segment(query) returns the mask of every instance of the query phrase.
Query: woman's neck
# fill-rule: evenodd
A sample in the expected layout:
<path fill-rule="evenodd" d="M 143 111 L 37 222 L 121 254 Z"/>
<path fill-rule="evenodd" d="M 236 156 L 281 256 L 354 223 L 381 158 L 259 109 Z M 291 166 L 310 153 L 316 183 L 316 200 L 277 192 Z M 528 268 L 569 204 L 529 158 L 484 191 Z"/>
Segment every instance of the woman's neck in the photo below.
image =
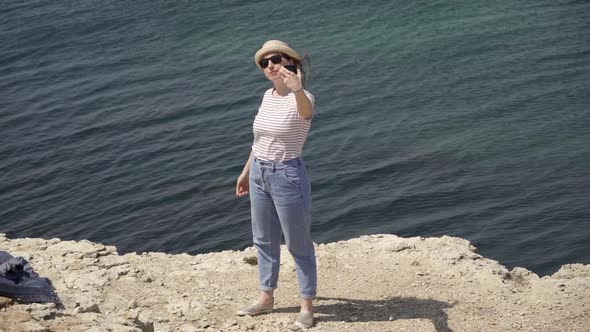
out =
<path fill-rule="evenodd" d="M 275 82 L 274 83 L 274 89 L 273 94 L 275 94 L 283 97 L 288 95 L 291 91 L 282 81 L 277 81 Z"/>

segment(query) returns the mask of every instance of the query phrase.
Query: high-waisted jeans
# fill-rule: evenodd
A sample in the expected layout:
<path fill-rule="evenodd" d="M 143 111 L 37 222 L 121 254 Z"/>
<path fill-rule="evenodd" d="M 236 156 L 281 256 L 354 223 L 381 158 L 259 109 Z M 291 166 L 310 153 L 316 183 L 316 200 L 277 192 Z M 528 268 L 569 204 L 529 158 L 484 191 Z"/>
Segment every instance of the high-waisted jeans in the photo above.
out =
<path fill-rule="evenodd" d="M 266 162 L 253 157 L 250 168 L 249 177 L 253 241 L 258 253 L 258 258 L 260 289 L 266 291 L 276 289 L 279 275 L 280 259 L 281 229 L 283 233 L 287 247 L 295 262 L 301 296 L 305 299 L 312 299 L 316 296 L 317 278 L 316 256 L 310 234 L 311 214 L 311 206 L 310 185 L 302 158 L 298 158 L 284 162 Z"/>

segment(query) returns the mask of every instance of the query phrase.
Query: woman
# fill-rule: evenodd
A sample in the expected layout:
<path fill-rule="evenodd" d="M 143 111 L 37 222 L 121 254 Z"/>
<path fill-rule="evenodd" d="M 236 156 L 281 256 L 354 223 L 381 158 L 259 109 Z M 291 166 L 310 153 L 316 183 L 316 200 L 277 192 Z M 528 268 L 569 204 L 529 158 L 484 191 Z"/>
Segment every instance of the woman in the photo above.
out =
<path fill-rule="evenodd" d="M 313 243 L 310 236 L 311 208 L 310 186 L 303 161 L 300 156 L 310 126 L 314 108 L 314 98 L 312 94 L 303 89 L 301 66 L 302 57 L 285 43 L 277 40 L 269 40 L 255 53 L 255 62 L 265 75 L 273 84 L 273 88 L 266 91 L 253 124 L 254 140 L 249 158 L 237 181 L 236 196 L 250 195 L 253 241 L 258 253 L 260 293 L 257 301 L 238 310 L 238 315 L 255 315 L 272 311 L 274 303 L 273 293 L 278 281 L 280 258 L 281 228 L 284 235 L 288 249 L 295 261 L 301 298 L 301 310 L 295 323 L 299 327 L 310 328 L 313 323 L 313 308 L 312 301 L 316 294 L 317 274 L 316 261 Z M 297 74 L 284 67 L 290 65 L 298 67 Z"/>

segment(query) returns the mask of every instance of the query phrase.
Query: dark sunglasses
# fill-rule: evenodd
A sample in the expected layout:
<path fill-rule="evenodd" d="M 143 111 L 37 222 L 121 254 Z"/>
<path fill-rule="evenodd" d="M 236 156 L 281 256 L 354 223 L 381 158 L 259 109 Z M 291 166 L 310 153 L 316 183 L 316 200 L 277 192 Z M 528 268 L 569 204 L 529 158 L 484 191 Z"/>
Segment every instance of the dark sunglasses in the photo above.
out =
<path fill-rule="evenodd" d="M 269 64 L 269 61 L 273 63 L 274 64 L 280 64 L 282 61 L 283 56 L 280 54 L 276 54 L 278 55 L 274 55 L 269 58 L 264 58 L 259 61 L 259 66 L 260 64 L 261 68 L 267 68 Z"/>

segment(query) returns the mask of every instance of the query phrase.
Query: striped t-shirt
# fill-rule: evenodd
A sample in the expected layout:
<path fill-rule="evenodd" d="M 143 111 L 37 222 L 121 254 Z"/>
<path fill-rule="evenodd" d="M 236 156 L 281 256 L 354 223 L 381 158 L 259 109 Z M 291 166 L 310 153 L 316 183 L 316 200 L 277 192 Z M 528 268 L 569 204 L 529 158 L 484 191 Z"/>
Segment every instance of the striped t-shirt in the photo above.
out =
<path fill-rule="evenodd" d="M 262 160 L 280 162 L 291 160 L 300 156 L 311 124 L 311 119 L 306 120 L 300 116 L 297 110 L 295 94 L 290 92 L 287 96 L 273 96 L 273 88 L 266 91 L 259 109 L 253 124 L 254 140 L 252 148 L 254 156 Z M 306 90 L 303 90 L 313 105 L 314 103 L 314 96 Z"/>

